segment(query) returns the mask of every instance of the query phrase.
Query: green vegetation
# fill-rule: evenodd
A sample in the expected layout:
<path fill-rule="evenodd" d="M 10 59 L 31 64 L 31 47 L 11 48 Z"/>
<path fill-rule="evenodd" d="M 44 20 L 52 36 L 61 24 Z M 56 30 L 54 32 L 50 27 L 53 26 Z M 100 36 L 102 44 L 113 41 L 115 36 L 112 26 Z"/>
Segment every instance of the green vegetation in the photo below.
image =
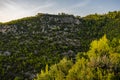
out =
<path fill-rule="evenodd" d="M 120 62 L 119 61 L 119 55 L 120 51 L 119 46 L 120 32 L 120 11 L 116 11 L 101 15 L 97 14 L 89 15 L 85 17 L 81 17 L 62 13 L 58 15 L 46 14 L 38 13 L 36 16 L 28 17 L 21 19 L 12 21 L 5 23 L 0 23 L 0 80 L 15 80 L 19 79 L 26 80 L 24 79 L 31 80 L 41 71 L 43 73 L 41 73 L 43 77 L 52 79 L 55 77 L 57 80 L 59 76 L 59 78 L 62 79 L 64 78 L 69 80 L 71 75 L 71 77 L 80 79 L 83 78 L 79 75 L 85 75 L 84 69 L 88 72 L 90 68 L 92 72 L 88 73 L 92 76 L 85 77 L 88 79 L 88 78 L 95 79 L 99 77 L 98 72 L 103 77 L 104 75 L 104 79 L 106 79 L 112 76 L 116 78 L 120 78 L 118 77 L 120 76 L 116 77 L 119 73 L 119 67 L 115 67 L 113 66 L 118 66 L 116 61 Z M 100 68 L 104 63 L 104 61 L 100 62 L 99 59 L 103 59 L 102 58 L 113 61 L 107 65 L 111 65 L 112 69 L 109 70 L 108 68 L 104 69 Z M 72 73 L 72 72 L 77 70 L 73 69 L 76 64 L 76 69 L 78 69 L 80 73 L 81 71 L 84 72 L 80 74 L 76 72 L 77 73 Z M 98 39 L 105 35 L 106 33 L 107 40 L 105 37 L 98 41 Z M 94 63 L 92 61 L 95 57 L 97 61 L 97 62 Z M 93 63 L 93 64 L 95 66 L 89 65 L 88 67 L 88 63 Z M 80 66 L 77 67 L 78 64 L 80 64 L 82 69 L 79 69 Z M 118 71 L 118 73 L 113 71 L 116 70 Z M 83 69 L 82 65 L 86 67 Z M 80 56 L 76 57 L 76 54 Z M 62 69 L 62 71 L 58 69 L 58 68 Z M 95 70 L 95 76 L 93 73 Z M 104 74 L 101 74 L 104 70 Z M 99 44 L 100 48 L 97 47 Z M 44 72 L 45 67 L 46 65 L 46 69 Z M 108 73 L 110 70 L 110 75 Z M 84 62 L 84 64 L 82 63 L 80 62 Z M 69 69 L 71 72 L 70 74 Z M 52 65 L 55 64 L 57 65 Z M 50 66 L 52 67 L 47 67 Z M 99 68 L 94 68 L 97 67 Z"/>
<path fill-rule="evenodd" d="M 107 36 L 105 36 L 100 39 L 101 40 L 96 40 L 92 41 L 89 51 L 85 53 L 78 53 L 76 59 L 76 63 L 75 61 L 74 65 L 72 60 L 68 60 L 65 58 L 62 60 L 57 64 L 51 66 L 49 70 L 49 68 L 47 64 L 45 70 L 46 71 L 41 70 L 41 73 L 36 76 L 38 77 L 34 80 L 119 80 L 120 78 L 120 54 L 119 50 L 120 50 L 118 47 L 120 47 L 120 40 L 117 41 L 119 42 L 112 40 L 114 41 L 110 41 L 105 37 Z M 114 43 L 114 47 L 113 45 Z"/>

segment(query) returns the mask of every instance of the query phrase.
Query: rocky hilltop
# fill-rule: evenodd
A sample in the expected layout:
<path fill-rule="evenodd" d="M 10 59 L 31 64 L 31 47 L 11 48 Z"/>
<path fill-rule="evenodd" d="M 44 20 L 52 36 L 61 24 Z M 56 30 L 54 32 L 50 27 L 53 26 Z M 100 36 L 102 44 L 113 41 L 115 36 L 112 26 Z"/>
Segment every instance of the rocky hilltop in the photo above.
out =
<path fill-rule="evenodd" d="M 28 21 L 27 22 L 27 18 L 20 19 L 19 21 L 21 21 L 23 25 L 24 25 L 29 28 L 29 27 L 34 26 L 32 27 L 35 28 L 35 25 L 33 26 L 33 24 L 41 24 L 38 26 L 40 27 L 42 31 L 40 32 L 44 32 L 45 27 L 47 30 L 47 28 L 51 29 L 52 28 L 53 30 L 53 26 L 55 28 L 54 26 L 59 25 L 57 26 L 61 26 L 63 24 L 69 24 L 67 25 L 71 24 L 72 26 L 77 25 L 79 25 L 81 23 L 79 19 L 72 15 L 65 15 L 67 14 L 62 15 L 58 15 L 46 14 L 38 13 L 37 15 L 33 17 L 28 17 L 32 20 L 37 19 L 37 21 L 32 21 L 34 22 Z M 2 33 L 7 32 L 11 32 L 11 31 L 15 32 L 17 29 L 17 25 L 13 24 L 15 21 L 13 21 L 9 22 L 9 23 L 5 25 L 1 25 L 0 28 L 0 32 L 4 32 Z M 23 28 L 22 26 L 21 28 Z"/>

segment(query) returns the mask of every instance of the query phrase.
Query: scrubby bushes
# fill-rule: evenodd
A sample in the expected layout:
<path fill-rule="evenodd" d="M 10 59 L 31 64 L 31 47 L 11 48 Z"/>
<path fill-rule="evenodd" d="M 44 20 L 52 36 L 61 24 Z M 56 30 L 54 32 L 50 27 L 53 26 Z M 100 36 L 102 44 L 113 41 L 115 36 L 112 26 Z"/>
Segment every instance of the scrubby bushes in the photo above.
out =
<path fill-rule="evenodd" d="M 42 73 L 38 74 L 36 79 L 35 80 L 67 80 L 119 80 L 120 78 L 120 53 L 118 52 L 120 48 L 118 48 L 120 45 L 120 40 L 113 39 L 113 41 L 109 41 L 106 37 L 107 36 L 103 36 L 100 40 L 96 40 L 92 41 L 91 46 L 89 51 L 85 53 L 78 53 L 76 58 L 76 62 L 73 64 L 71 60 L 64 59 L 60 61 L 61 62 L 50 67 L 49 71 L 47 65 L 47 71 L 43 72 L 45 73 L 41 72 Z"/>

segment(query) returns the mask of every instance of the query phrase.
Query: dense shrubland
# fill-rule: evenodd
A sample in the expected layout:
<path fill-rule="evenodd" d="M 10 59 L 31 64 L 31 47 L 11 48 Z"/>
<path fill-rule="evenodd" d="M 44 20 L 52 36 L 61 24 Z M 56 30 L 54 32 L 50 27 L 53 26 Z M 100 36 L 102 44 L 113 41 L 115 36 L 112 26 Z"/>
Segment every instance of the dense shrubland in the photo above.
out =
<path fill-rule="evenodd" d="M 119 55 L 120 51 L 119 46 L 120 32 L 120 11 L 116 11 L 114 12 L 110 12 L 107 14 L 102 14 L 104 15 L 97 14 L 89 15 L 85 17 L 78 17 L 71 15 L 60 13 L 62 14 L 56 15 L 43 14 L 39 13 L 38 15 L 32 17 L 28 17 L 21 19 L 5 23 L 0 23 L 0 78 L 1 80 L 28 79 L 33 79 L 36 75 L 36 74 L 40 72 L 41 69 L 44 70 L 46 65 L 49 65 L 48 70 L 44 71 L 42 71 L 43 75 L 49 77 L 53 79 L 51 75 L 55 76 L 57 80 L 58 77 L 62 79 L 66 77 L 65 79 L 70 79 L 70 77 L 81 79 L 81 75 L 85 75 L 89 70 L 90 68 L 91 72 L 87 74 L 92 75 L 87 77 L 86 78 L 96 79 L 95 75 L 98 76 L 102 75 L 101 76 L 105 79 L 109 78 L 105 76 L 114 76 L 115 78 L 119 78 L 117 71 L 119 71 L 119 67 L 114 67 L 118 65 L 116 61 L 120 62 L 119 61 Z M 104 43 L 103 45 L 101 40 L 97 40 L 102 37 L 105 33 L 107 38 Z M 82 69 L 78 68 L 81 67 L 79 66 L 75 68 L 78 69 L 81 74 L 78 74 L 80 73 L 74 71 L 74 66 L 80 64 L 81 66 Z M 56 72 L 57 68 L 55 67 L 58 66 L 59 68 L 68 67 L 64 70 L 59 72 L 59 71 Z M 103 65 L 110 66 L 113 68 L 107 67 L 104 69 L 99 67 L 103 67 Z M 82 65 L 83 66 L 85 66 L 85 72 L 84 72 Z M 101 46 L 98 50 L 97 45 Z M 49 67 L 53 64 L 53 68 Z M 76 54 L 78 55 L 75 61 Z M 55 71 L 56 75 L 52 74 Z M 61 61 L 59 61 L 63 58 L 65 58 Z M 113 61 L 110 64 L 109 61 Z M 107 74 L 109 70 L 110 74 Z M 80 62 L 85 62 L 84 64 Z M 104 73 L 103 75 L 103 71 L 105 71 Z M 92 73 L 97 72 L 94 74 Z M 100 73 L 100 75 L 97 74 Z M 103 61 L 100 60 L 102 59 Z M 105 63 L 104 61 L 105 58 Z M 64 66 L 62 65 L 65 64 Z M 63 76 L 58 76 L 61 75 Z"/>
<path fill-rule="evenodd" d="M 100 40 L 96 40 L 92 41 L 90 48 L 91 49 L 87 52 L 79 53 L 77 54 L 75 63 L 73 63 L 73 60 L 70 60 L 66 58 L 63 58 L 60 62 L 49 67 L 47 64 L 45 70 L 41 70 L 41 73 L 38 74 L 36 79 L 34 80 L 119 80 L 120 78 L 120 40 L 114 39 L 111 41 L 110 41 L 105 37 L 107 36 L 103 36 Z"/>

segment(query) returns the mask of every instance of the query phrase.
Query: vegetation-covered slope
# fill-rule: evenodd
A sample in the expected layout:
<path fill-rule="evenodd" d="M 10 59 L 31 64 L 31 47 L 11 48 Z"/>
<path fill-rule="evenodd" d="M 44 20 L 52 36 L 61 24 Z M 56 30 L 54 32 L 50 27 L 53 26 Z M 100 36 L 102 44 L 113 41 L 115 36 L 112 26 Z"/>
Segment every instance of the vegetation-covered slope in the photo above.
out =
<path fill-rule="evenodd" d="M 63 14 L 57 15 L 41 14 L 39 13 L 38 15 L 17 20 L 5 23 L 0 23 L 0 79 L 4 80 L 8 80 L 8 79 L 12 80 L 18 78 L 27 79 L 31 79 L 35 77 L 36 73 L 38 73 L 42 68 L 43 70 L 46 64 L 50 65 L 56 63 L 65 56 L 69 58 L 73 58 L 74 59 L 77 52 L 87 52 L 89 49 L 90 44 L 93 40 L 98 39 L 104 35 L 105 33 L 107 37 L 107 38 L 111 40 L 115 37 L 119 39 L 120 37 L 120 11 L 116 11 L 114 12 L 109 12 L 108 14 L 100 15 L 97 14 L 93 15 L 89 15 L 85 17 L 76 17 L 72 15 Z"/>
<path fill-rule="evenodd" d="M 78 53 L 76 58 L 76 62 L 73 64 L 74 63 L 70 60 L 66 60 L 68 59 L 64 58 L 57 64 L 53 65 L 49 68 L 47 64 L 46 66 L 46 70 L 45 71 L 41 70 L 41 74 L 38 74 L 36 79 L 34 80 L 119 80 L 120 78 L 120 40 L 114 39 L 110 42 L 107 38 L 106 40 L 106 35 L 99 40 L 94 40 L 91 44 L 90 50 L 88 52 L 84 53 Z"/>

